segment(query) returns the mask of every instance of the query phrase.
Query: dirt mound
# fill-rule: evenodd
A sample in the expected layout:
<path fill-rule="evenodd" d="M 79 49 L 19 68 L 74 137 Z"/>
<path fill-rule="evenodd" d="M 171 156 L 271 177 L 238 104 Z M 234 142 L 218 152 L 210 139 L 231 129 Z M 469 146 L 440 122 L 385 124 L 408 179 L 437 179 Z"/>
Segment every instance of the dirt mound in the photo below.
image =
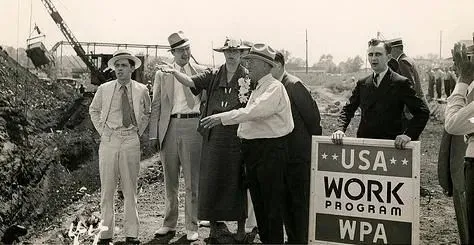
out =
<path fill-rule="evenodd" d="M 59 206 L 44 202 L 52 196 L 48 192 L 54 182 L 63 178 L 54 178 L 54 173 L 65 173 L 81 164 L 84 159 L 90 157 L 94 146 L 93 131 L 88 129 L 88 124 L 84 122 L 87 117 L 87 99 L 81 97 L 71 84 L 48 82 L 42 81 L 26 69 L 21 66 L 4 52 L 0 52 L 0 238 L 7 227 L 15 223 L 30 224 L 26 219 L 33 220 L 40 217 L 49 210 L 53 210 Z"/>

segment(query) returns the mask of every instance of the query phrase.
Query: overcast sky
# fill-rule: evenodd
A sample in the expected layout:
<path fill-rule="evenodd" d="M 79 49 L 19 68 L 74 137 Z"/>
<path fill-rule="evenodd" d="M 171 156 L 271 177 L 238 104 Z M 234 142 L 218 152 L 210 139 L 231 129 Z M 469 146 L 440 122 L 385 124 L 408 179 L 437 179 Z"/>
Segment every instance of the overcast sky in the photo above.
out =
<path fill-rule="evenodd" d="M 192 51 L 196 59 L 202 63 L 212 64 L 211 43 L 216 47 L 222 45 L 226 36 L 238 37 L 255 42 L 264 42 L 277 49 L 287 49 L 294 56 L 305 58 L 305 29 L 308 29 L 309 57 L 309 65 L 316 63 L 322 54 L 332 54 L 337 62 L 356 55 L 365 55 L 367 41 L 379 32 L 387 39 L 400 37 L 404 40 L 406 53 L 410 56 L 425 55 L 429 53 L 439 53 L 440 41 L 440 31 L 442 31 L 442 57 L 448 57 L 454 42 L 463 39 L 472 39 L 474 16 L 474 0 L 409 0 L 387 1 L 377 0 L 294 0 L 290 1 L 252 0 L 227 1 L 223 0 L 85 0 L 52 0 L 54 4 L 77 39 L 86 42 L 107 42 L 153 44 L 168 44 L 167 39 L 170 33 L 181 30 L 192 40 Z M 44 42 L 49 50 L 57 41 L 66 40 L 51 18 L 40 0 L 0 0 L 0 20 L 1 26 L 0 45 L 25 47 L 30 30 L 30 21 L 37 24 L 46 37 Z M 223 54 L 215 53 L 216 64 L 223 62 Z"/>

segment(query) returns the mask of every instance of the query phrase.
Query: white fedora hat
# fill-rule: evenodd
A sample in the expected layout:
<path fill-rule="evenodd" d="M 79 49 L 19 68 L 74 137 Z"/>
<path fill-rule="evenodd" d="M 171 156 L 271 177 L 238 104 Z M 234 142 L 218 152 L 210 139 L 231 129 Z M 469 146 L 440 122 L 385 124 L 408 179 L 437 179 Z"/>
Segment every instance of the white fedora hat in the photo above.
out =
<path fill-rule="evenodd" d="M 119 50 L 114 53 L 112 58 L 108 61 L 108 67 L 113 70 L 115 69 L 115 62 L 120 59 L 128 59 L 134 61 L 135 63 L 134 69 L 136 69 L 140 67 L 142 63 L 141 60 L 134 55 L 128 50 Z"/>
<path fill-rule="evenodd" d="M 168 41 L 170 45 L 170 47 L 169 51 L 179 48 L 189 46 L 190 44 L 190 40 L 183 34 L 185 33 L 181 31 L 177 31 L 179 32 L 173 33 L 168 37 Z"/>
<path fill-rule="evenodd" d="M 274 63 L 276 52 L 276 51 L 268 45 L 260 43 L 256 43 L 258 44 L 254 44 L 247 55 L 243 56 L 244 59 L 249 59 L 253 58 L 262 60 L 268 63 L 269 64 L 273 67 L 275 66 L 275 61 Z"/>

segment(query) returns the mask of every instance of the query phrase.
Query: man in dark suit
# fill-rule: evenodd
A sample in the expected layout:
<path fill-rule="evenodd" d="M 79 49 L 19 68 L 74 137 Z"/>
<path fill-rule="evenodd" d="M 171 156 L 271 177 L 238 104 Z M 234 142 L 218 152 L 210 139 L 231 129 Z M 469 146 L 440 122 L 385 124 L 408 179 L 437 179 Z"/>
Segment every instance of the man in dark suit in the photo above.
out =
<path fill-rule="evenodd" d="M 420 98 L 416 96 L 416 92 L 411 82 L 406 78 L 396 73 L 389 69 L 387 64 L 390 51 L 390 46 L 386 43 L 376 39 L 369 40 L 368 51 L 368 57 L 373 73 L 370 75 L 358 81 L 347 104 L 342 109 L 338 122 L 339 129 L 332 134 L 332 141 L 337 144 L 342 144 L 346 129 L 358 108 L 361 108 L 361 121 L 357 133 L 357 137 L 362 138 L 387 139 L 395 140 L 395 147 L 399 149 L 404 149 L 406 144 L 412 140 L 417 140 L 424 128 L 429 118 L 429 110 L 425 102 Z M 413 116 L 408 122 L 406 130 L 404 129 L 402 116 L 405 105 Z"/>
<path fill-rule="evenodd" d="M 284 56 L 281 52 L 277 52 L 275 56 L 275 65 L 272 71 L 272 76 L 282 82 L 289 96 L 294 124 L 294 129 L 289 135 L 289 160 L 287 165 L 284 170 L 284 182 L 283 215 L 285 228 L 289 244 L 306 244 L 308 241 L 308 228 L 310 184 L 311 154 L 311 135 L 322 135 L 322 129 L 320 125 L 320 115 L 318 107 L 311 95 L 300 79 L 286 72 Z"/>
<path fill-rule="evenodd" d="M 409 58 L 404 52 L 404 47 L 403 42 L 401 38 L 397 38 L 389 41 L 391 48 L 391 55 L 398 63 L 398 69 L 391 69 L 394 71 L 403 76 L 407 78 L 413 83 L 416 94 L 418 97 L 423 98 L 424 94 L 421 88 L 421 84 L 418 71 L 417 70 L 416 65 L 413 59 Z"/>

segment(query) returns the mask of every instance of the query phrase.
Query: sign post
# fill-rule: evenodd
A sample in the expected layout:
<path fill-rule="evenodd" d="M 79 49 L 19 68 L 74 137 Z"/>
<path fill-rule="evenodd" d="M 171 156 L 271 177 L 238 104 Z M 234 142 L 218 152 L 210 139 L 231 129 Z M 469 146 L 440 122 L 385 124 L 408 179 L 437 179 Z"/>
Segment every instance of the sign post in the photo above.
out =
<path fill-rule="evenodd" d="M 419 200 L 420 178 L 420 141 L 409 142 L 404 150 L 395 149 L 393 140 L 383 140 L 345 137 L 342 145 L 333 144 L 328 136 L 313 136 L 312 151 L 311 186 L 309 228 L 309 244 L 419 244 Z"/>

